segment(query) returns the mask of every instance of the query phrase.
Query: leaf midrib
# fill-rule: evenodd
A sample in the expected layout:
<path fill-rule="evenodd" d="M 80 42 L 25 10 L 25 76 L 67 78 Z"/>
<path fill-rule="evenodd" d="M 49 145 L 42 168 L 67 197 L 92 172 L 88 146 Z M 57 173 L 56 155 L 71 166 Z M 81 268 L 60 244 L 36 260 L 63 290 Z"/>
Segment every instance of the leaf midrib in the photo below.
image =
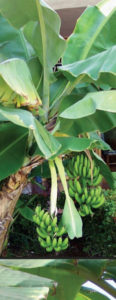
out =
<path fill-rule="evenodd" d="M 4 149 L 4 150 L 0 152 L 0 156 L 1 156 L 6 152 L 9 150 L 11 149 L 9 148 L 12 148 L 14 146 L 27 135 L 27 132 L 25 133 L 22 135 L 20 135 L 22 136 L 18 138 Z"/>
<path fill-rule="evenodd" d="M 85 60 L 83 59 L 87 58 L 87 56 L 89 52 L 90 51 L 92 46 L 93 46 L 95 40 L 99 34 L 102 30 L 105 25 L 113 14 L 115 10 L 114 8 L 113 11 L 112 10 L 108 17 L 105 17 L 105 18 L 101 24 L 96 31 L 95 35 L 89 40 L 89 43 L 86 43 L 86 45 L 83 55 L 82 54 L 81 60 Z"/>

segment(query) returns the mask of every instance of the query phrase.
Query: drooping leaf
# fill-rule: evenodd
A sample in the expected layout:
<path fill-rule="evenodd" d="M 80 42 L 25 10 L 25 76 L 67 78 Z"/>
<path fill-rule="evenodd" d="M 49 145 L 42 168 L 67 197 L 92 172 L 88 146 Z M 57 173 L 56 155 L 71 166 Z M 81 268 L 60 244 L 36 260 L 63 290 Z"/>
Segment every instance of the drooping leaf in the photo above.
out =
<path fill-rule="evenodd" d="M 65 204 L 63 211 L 62 220 L 63 224 L 66 228 L 67 231 L 70 238 L 70 239 L 74 239 L 74 237 L 78 237 L 76 238 L 82 237 L 82 220 L 76 208 L 72 199 L 70 198 L 68 202 L 66 199 Z"/>
<path fill-rule="evenodd" d="M 105 91 L 97 93 L 90 93 L 81 100 L 76 103 L 68 108 L 60 114 L 60 131 L 66 133 L 70 135 L 74 135 L 76 136 L 81 133 L 94 131 L 95 130 L 99 130 L 100 132 L 104 132 L 116 126 L 116 91 L 114 90 L 112 91 Z"/>
<path fill-rule="evenodd" d="M 110 188 L 113 189 L 114 187 L 114 180 L 111 170 L 110 172 L 110 168 L 108 166 L 100 156 L 98 156 L 98 154 L 94 152 L 93 153 L 93 158 L 95 159 L 96 163 L 100 168 L 100 171 L 101 173 L 108 183 Z"/>
<path fill-rule="evenodd" d="M 103 1 L 101 1 L 100 4 L 96 4 L 96 6 L 92 7 L 93 6 L 88 7 L 77 21 L 75 28 L 73 32 L 67 41 L 67 47 L 64 54 L 63 59 L 63 63 L 66 64 L 72 63 L 75 61 L 83 60 L 87 58 L 103 51 L 107 49 L 109 49 L 114 45 L 116 44 L 115 26 L 116 10 L 116 5 L 115 1 L 107 0 Z M 107 12 L 106 14 L 106 10 L 107 8 Z"/>
<path fill-rule="evenodd" d="M 22 166 L 26 152 L 26 147 L 28 135 L 28 130 L 19 126 L 9 123 L 4 123 L 0 125 L 0 180 L 1 180 L 16 172 Z"/>
<path fill-rule="evenodd" d="M 51 87 L 51 92 L 50 96 L 52 100 L 53 97 L 52 103 L 50 107 L 50 116 L 53 116 L 57 111 L 58 115 L 70 106 L 74 104 L 78 101 L 82 99 L 86 94 L 92 92 L 96 92 L 97 90 L 97 88 L 95 86 L 91 85 L 88 83 L 83 83 L 77 84 L 77 85 L 72 91 L 70 94 L 65 96 L 65 90 L 66 90 L 69 83 L 68 84 L 68 80 L 60 74 L 60 76 L 58 76 L 57 81 L 52 84 Z M 67 81 L 65 84 L 66 79 Z M 54 96 L 53 94 L 54 91 Z"/>
<path fill-rule="evenodd" d="M 49 74 L 52 68 L 57 62 L 60 57 L 61 57 L 65 47 L 65 40 L 59 35 L 60 27 L 60 19 L 57 13 L 50 8 L 45 2 L 38 0 L 28 0 L 28 4 L 26 0 L 17 1 L 11 0 L 9 6 L 9 1 L 5 0 L 5 1 L 0 0 L 0 8 L 1 12 L 5 17 L 14 27 L 19 28 L 23 27 L 23 32 L 27 40 L 31 44 L 35 51 L 37 56 L 38 56 L 40 61 L 43 66 L 43 104 L 46 112 L 48 111 L 49 105 Z M 15 11 L 13 10 L 15 6 Z"/>
<path fill-rule="evenodd" d="M 5 102 L 7 100 L 9 100 L 9 93 L 7 94 L 6 95 L 5 87 L 5 83 L 17 94 L 23 97 L 24 104 L 25 106 L 29 104 L 36 105 L 37 103 L 40 104 L 41 102 L 41 100 L 40 100 L 36 90 L 32 81 L 31 75 L 28 67 L 25 61 L 17 58 L 18 59 L 13 58 L 15 59 L 10 59 L 2 63 L 0 63 L 0 74 L 4 80 L 5 81 L 4 86 L 4 88 L 2 92 L 3 94 L 2 96 L 3 100 L 7 95 L 7 99 L 5 98 Z M 2 82 L 1 84 L 2 88 L 3 88 Z M 10 93 L 11 93 L 12 92 L 8 90 Z"/>
<path fill-rule="evenodd" d="M 18 125 L 32 130 L 39 148 L 45 157 L 48 158 L 52 156 L 57 152 L 61 145 L 59 143 L 42 125 L 30 112 L 25 110 L 19 109 L 13 109 L 1 106 L 0 107 L 0 114 L 8 120 Z"/>
<path fill-rule="evenodd" d="M 18 210 L 21 215 L 22 216 L 26 219 L 32 222 L 33 222 L 33 218 L 34 212 L 32 209 L 27 206 L 23 207 L 22 207 L 18 209 Z"/>
<path fill-rule="evenodd" d="M 59 155 L 64 154 L 68 152 L 79 152 L 83 151 L 87 149 L 92 149 L 96 147 L 96 146 L 101 149 L 105 150 L 109 150 L 111 149 L 109 145 L 103 141 L 97 138 L 85 138 L 67 137 L 57 137 L 58 142 L 62 145 L 60 149 L 56 155 L 58 156 Z"/>
<path fill-rule="evenodd" d="M 76 86 L 77 83 L 84 82 L 94 83 L 98 85 L 102 84 L 106 84 L 110 85 L 111 89 L 116 87 L 116 60 L 113 60 L 113 63 L 112 61 L 112 57 L 115 57 L 116 53 L 116 47 L 115 45 L 108 49 L 107 49 L 97 54 L 83 60 L 74 62 L 72 64 L 68 64 L 61 67 L 59 67 L 59 72 L 60 72 L 70 81 L 72 86 Z"/>
<path fill-rule="evenodd" d="M 59 35 L 60 25 L 60 19 L 57 13 L 52 9 L 43 1 L 29 0 L 27 4 L 27 0 L 21 0 L 20 2 L 17 0 L 11 0 L 10 2 L 7 0 L 4 1 L 0 0 L 0 10 L 1 12 L 5 17 L 14 27 L 19 28 L 23 27 L 23 26 L 31 21 L 33 21 L 34 27 L 34 32 L 30 32 L 29 35 L 30 34 L 29 38 L 31 39 L 32 45 L 36 47 L 36 50 L 40 60 L 43 64 L 43 52 L 45 51 L 47 65 L 51 67 L 55 65 L 57 62 L 60 57 L 61 57 L 65 47 L 65 42 L 63 38 Z M 41 10 L 38 4 L 40 1 Z M 45 35 L 44 37 L 42 36 L 43 32 L 43 30 Z M 27 27 L 28 29 L 28 25 L 31 26 L 28 23 Z M 37 33 L 37 37 L 36 39 L 36 35 Z M 15 6 L 15 11 L 14 9 Z"/>

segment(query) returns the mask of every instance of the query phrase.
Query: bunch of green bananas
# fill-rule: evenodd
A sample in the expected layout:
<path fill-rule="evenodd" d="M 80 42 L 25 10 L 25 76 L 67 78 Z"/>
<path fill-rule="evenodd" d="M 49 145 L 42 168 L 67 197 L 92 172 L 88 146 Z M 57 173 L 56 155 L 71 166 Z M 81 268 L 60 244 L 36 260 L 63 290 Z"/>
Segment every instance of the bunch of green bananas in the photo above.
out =
<path fill-rule="evenodd" d="M 104 195 L 100 186 L 97 185 L 100 184 L 100 183 L 102 179 L 102 175 L 100 173 L 100 168 L 96 165 L 94 161 L 93 162 L 93 180 L 91 183 L 91 170 L 90 161 L 86 155 L 82 153 L 83 154 L 78 154 L 77 156 L 72 158 L 72 160 L 70 160 L 68 164 L 67 173 L 70 179 L 69 180 L 69 193 L 71 197 L 75 199 L 78 203 L 80 207 L 79 212 L 81 216 L 85 216 L 91 214 L 93 214 L 92 208 L 97 208 L 101 206 L 104 202 L 105 200 Z"/>
<path fill-rule="evenodd" d="M 91 166 L 90 161 L 86 154 L 84 153 L 82 153 L 75 156 L 71 159 L 70 160 L 68 164 L 66 172 L 70 179 L 71 178 L 80 178 L 81 181 L 83 185 L 89 184 L 87 185 L 92 186 L 96 186 L 100 184 L 102 180 L 103 177 L 102 176 L 100 173 L 100 170 L 99 165 L 98 167 L 93 159 L 93 179 L 91 182 Z"/>
<path fill-rule="evenodd" d="M 57 223 L 57 218 L 56 216 L 52 218 L 49 213 L 44 211 L 44 209 L 41 209 L 41 206 L 37 206 L 35 210 L 35 214 L 33 217 L 34 222 L 38 225 L 37 229 L 38 237 L 39 235 L 38 239 L 40 243 L 41 246 L 45 248 L 47 252 L 50 252 L 54 250 L 57 252 L 64 250 L 68 247 L 68 237 L 62 238 L 63 235 L 66 234 L 66 231 L 64 226 L 58 226 Z"/>
<path fill-rule="evenodd" d="M 74 179 L 74 182 L 73 180 L 69 180 L 69 192 L 70 196 L 76 200 L 80 206 L 80 212 L 81 216 L 86 216 L 84 215 L 92 214 L 93 213 L 91 209 L 92 208 L 97 208 L 99 207 L 104 203 L 105 199 L 104 195 L 102 191 L 102 188 L 99 186 L 95 188 L 90 188 L 88 189 L 86 185 L 86 187 L 82 187 L 79 181 L 76 180 L 78 179 Z"/>

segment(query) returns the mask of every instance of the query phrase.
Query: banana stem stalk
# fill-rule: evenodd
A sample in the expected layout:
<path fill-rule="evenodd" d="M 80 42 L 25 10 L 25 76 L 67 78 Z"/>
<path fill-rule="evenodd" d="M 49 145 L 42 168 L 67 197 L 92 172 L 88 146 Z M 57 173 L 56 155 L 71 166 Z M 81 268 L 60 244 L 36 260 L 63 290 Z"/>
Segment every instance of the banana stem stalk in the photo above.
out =
<path fill-rule="evenodd" d="M 49 166 L 51 174 L 51 187 L 50 202 L 50 213 L 51 217 L 55 212 L 56 214 L 57 208 L 57 175 L 55 166 L 53 161 L 49 161 Z"/>
<path fill-rule="evenodd" d="M 63 186 L 67 201 L 69 202 L 70 196 L 69 197 L 68 187 L 65 174 L 65 170 L 61 159 L 57 157 L 55 158 L 55 162 L 57 166 L 60 178 Z"/>

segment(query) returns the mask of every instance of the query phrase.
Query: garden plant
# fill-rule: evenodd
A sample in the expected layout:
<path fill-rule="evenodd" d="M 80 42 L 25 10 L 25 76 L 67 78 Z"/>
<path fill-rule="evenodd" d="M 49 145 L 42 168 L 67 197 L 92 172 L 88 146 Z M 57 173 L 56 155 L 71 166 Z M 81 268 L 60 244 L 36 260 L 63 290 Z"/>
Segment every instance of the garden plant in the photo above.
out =
<path fill-rule="evenodd" d="M 116 126 L 116 36 L 115 32 L 116 18 L 116 2 L 111 0 L 104 0 L 95 6 L 88 7 L 77 21 L 74 31 L 66 41 L 60 34 L 60 19 L 57 13 L 53 10 L 42 0 L 0 0 L 0 123 L 0 178 L 1 182 L 0 199 L 0 255 L 8 238 L 8 233 L 15 207 L 20 196 L 30 177 L 35 176 L 33 168 L 37 171 L 38 166 L 46 164 L 50 168 L 51 180 L 50 207 L 47 211 L 38 204 L 31 220 L 37 224 L 38 242 L 49 252 L 55 250 L 56 252 L 64 250 L 69 246 L 69 239 L 82 237 L 82 219 L 87 215 L 95 214 L 96 209 L 103 205 L 105 200 L 100 184 L 104 176 L 110 188 L 114 187 L 112 173 L 100 156 L 96 153 L 96 149 L 110 150 L 110 146 L 100 138 L 99 132 L 106 132 Z M 58 178 L 60 178 L 65 194 L 65 202 L 61 219 L 57 218 L 57 212 Z M 63 65 L 54 73 L 54 67 L 61 57 Z"/>
<path fill-rule="evenodd" d="M 116 295 L 116 291 L 115 287 L 111 286 L 109 280 L 116 281 L 116 260 L 88 260 L 84 259 L 76 260 L 35 260 L 20 260 L 0 260 L 0 274 L 2 274 L 0 284 L 0 295 L 3 300 L 10 299 L 8 300 L 23 299 L 27 300 L 31 299 L 35 299 L 61 300 L 59 299 L 68 300 L 106 300 L 110 298 L 115 299 Z M 96 291 L 96 287 L 90 286 L 88 287 L 83 285 L 88 281 L 93 284 L 102 289 L 102 291 L 100 290 Z M 107 292 L 108 294 L 105 295 L 101 293 Z"/>

